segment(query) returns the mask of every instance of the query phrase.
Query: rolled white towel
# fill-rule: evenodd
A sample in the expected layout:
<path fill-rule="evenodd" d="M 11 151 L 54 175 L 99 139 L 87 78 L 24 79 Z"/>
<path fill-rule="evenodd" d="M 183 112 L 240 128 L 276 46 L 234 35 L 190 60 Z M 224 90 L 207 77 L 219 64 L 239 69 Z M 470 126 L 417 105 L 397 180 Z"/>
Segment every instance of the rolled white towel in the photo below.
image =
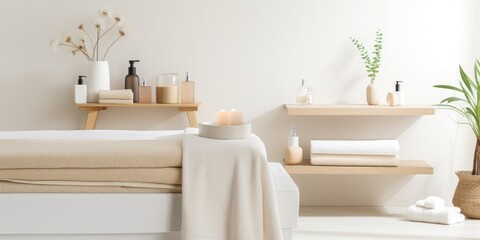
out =
<path fill-rule="evenodd" d="M 417 206 L 423 207 L 431 209 L 445 206 L 445 200 L 439 197 L 434 196 L 430 196 L 426 198 L 421 200 L 418 200 L 416 203 Z"/>
<path fill-rule="evenodd" d="M 461 222 L 465 220 L 465 216 L 460 213 L 460 209 L 457 207 L 440 207 L 432 209 L 421 207 L 414 204 L 408 208 L 407 213 L 407 219 L 413 221 L 427 222 L 432 223 L 449 224 L 453 224 Z"/>
<path fill-rule="evenodd" d="M 122 89 L 120 90 L 100 90 L 99 95 L 99 99 L 119 100 L 132 100 L 133 98 L 133 93 L 131 89 Z"/>
<path fill-rule="evenodd" d="M 399 155 L 399 144 L 397 140 L 311 140 L 311 154 L 339 154 L 362 155 Z"/>

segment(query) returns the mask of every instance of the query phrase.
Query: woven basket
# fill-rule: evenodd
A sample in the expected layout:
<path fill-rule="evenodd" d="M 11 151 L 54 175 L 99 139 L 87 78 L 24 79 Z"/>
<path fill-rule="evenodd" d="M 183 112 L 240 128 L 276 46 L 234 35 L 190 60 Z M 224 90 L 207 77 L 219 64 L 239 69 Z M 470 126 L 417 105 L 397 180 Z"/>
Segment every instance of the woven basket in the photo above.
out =
<path fill-rule="evenodd" d="M 464 215 L 470 218 L 480 219 L 480 175 L 471 175 L 471 172 L 465 171 L 457 171 L 456 174 L 458 176 L 459 180 L 453 199 L 454 206 L 459 207 Z"/>

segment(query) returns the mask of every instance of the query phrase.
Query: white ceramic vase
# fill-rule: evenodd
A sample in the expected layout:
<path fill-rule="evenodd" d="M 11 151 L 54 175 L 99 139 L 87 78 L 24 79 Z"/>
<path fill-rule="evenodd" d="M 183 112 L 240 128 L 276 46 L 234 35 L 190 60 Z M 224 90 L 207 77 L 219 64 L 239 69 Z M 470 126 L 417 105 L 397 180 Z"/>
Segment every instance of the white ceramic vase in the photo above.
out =
<path fill-rule="evenodd" d="M 379 90 L 378 86 L 374 83 L 372 83 L 367 86 L 366 93 L 367 103 L 370 105 L 378 105 L 379 103 Z"/>
<path fill-rule="evenodd" d="M 87 76 L 86 80 L 87 90 L 87 102 L 92 103 L 98 103 L 99 90 L 110 90 L 110 81 L 109 68 L 108 61 L 89 61 L 87 64 L 86 76 Z"/>

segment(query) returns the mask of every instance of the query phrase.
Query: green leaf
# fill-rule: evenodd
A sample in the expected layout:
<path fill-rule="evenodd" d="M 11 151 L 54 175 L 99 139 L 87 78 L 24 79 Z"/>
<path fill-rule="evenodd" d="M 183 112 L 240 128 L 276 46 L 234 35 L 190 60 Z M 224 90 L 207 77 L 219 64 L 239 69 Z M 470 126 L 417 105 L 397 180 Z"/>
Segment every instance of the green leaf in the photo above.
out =
<path fill-rule="evenodd" d="M 471 94 L 473 94 L 472 86 L 473 82 L 465 73 L 462 67 L 460 66 L 459 66 L 461 77 L 462 80 L 465 85 Z"/>
<path fill-rule="evenodd" d="M 443 103 L 450 103 L 458 101 L 462 101 L 465 102 L 465 100 L 457 97 L 449 97 L 444 99 L 440 102 Z"/>
<path fill-rule="evenodd" d="M 454 86 L 448 85 L 435 85 L 432 87 L 439 88 L 452 90 L 456 91 L 461 92 L 463 91 L 459 88 Z"/>

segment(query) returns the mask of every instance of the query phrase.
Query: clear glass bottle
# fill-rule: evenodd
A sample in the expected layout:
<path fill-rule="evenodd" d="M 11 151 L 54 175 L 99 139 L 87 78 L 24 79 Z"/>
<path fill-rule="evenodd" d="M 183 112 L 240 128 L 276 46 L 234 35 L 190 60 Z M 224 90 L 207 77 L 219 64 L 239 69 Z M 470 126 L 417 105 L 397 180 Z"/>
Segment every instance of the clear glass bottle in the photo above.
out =
<path fill-rule="evenodd" d="M 302 85 L 297 88 L 296 103 L 299 104 L 312 104 L 312 88 L 308 86 L 305 86 L 305 81 L 306 80 L 302 79 Z"/>

